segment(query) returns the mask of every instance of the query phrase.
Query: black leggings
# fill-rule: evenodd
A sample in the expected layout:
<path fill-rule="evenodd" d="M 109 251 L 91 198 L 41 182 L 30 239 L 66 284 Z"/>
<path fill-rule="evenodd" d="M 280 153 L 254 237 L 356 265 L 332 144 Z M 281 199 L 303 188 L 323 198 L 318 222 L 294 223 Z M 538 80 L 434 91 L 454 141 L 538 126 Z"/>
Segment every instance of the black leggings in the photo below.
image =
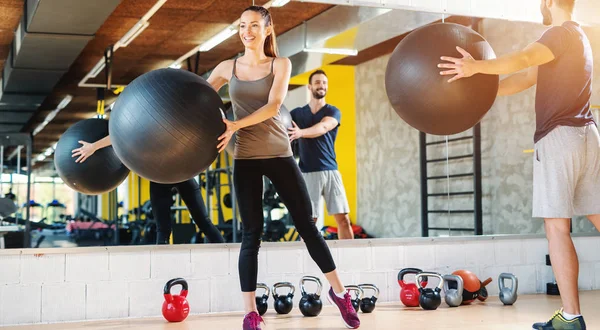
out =
<path fill-rule="evenodd" d="M 214 243 L 223 243 L 224 240 L 220 232 L 212 222 L 208 216 L 200 190 L 199 184 L 193 178 L 186 181 L 175 184 L 161 184 L 150 181 L 150 198 L 152 206 L 152 211 L 157 224 L 157 240 L 156 244 L 169 244 L 169 240 L 172 230 L 171 206 L 173 205 L 173 197 L 172 188 L 176 188 L 189 211 L 192 218 L 200 231 L 205 234 L 209 242 Z"/>
<path fill-rule="evenodd" d="M 315 225 L 313 220 L 310 200 L 305 182 L 296 163 L 292 157 L 279 158 L 248 160 L 235 160 L 234 167 L 234 184 L 243 226 L 243 235 L 238 265 L 242 292 L 252 292 L 256 290 L 258 266 L 258 254 L 264 221 L 262 204 L 263 186 L 263 175 L 269 178 L 290 213 L 299 234 L 303 239 L 311 256 L 323 273 L 331 272 L 336 269 L 331 253 L 322 236 Z"/>

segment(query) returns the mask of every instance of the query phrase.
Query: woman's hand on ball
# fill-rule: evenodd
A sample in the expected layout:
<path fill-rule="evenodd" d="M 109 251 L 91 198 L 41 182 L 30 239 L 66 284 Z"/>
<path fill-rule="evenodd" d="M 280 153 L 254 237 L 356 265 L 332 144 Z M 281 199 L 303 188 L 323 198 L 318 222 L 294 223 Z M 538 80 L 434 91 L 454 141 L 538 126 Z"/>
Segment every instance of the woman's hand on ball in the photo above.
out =
<path fill-rule="evenodd" d="M 221 152 L 225 149 L 233 135 L 238 129 L 236 122 L 227 120 L 226 118 L 223 118 L 223 122 L 226 124 L 226 128 L 225 132 L 217 139 L 221 142 L 217 145 L 219 152 Z"/>
<path fill-rule="evenodd" d="M 476 61 L 468 52 L 461 48 L 457 46 L 456 48 L 463 56 L 463 58 L 457 58 L 445 56 L 441 56 L 441 60 L 451 62 L 453 63 L 442 63 L 438 64 L 438 68 L 444 68 L 451 69 L 444 71 L 440 71 L 440 75 L 456 75 L 447 81 L 450 83 L 457 80 L 463 78 L 471 77 L 473 75 L 477 73 L 476 65 Z"/>
<path fill-rule="evenodd" d="M 96 149 L 93 143 L 89 143 L 85 141 L 78 141 L 78 142 L 83 145 L 79 148 L 75 149 L 72 150 L 72 158 L 77 157 L 79 158 L 74 162 L 78 163 L 82 163 L 88 158 L 95 153 Z"/>

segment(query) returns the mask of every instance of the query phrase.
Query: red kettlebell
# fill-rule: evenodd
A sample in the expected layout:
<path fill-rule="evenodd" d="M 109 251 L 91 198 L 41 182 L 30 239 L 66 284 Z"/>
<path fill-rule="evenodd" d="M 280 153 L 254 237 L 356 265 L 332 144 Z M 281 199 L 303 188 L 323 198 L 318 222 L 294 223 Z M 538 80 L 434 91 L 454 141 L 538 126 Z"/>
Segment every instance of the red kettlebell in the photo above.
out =
<path fill-rule="evenodd" d="M 416 283 L 408 283 L 404 281 L 405 275 L 412 274 L 417 274 L 422 272 L 422 270 L 417 268 L 406 268 L 401 270 L 398 274 L 398 282 L 401 288 L 400 295 L 400 299 L 403 304 L 408 307 L 418 307 L 420 306 L 419 302 L 420 294 L 418 289 Z M 427 277 L 422 277 L 421 286 L 424 287 L 427 285 Z"/>
<path fill-rule="evenodd" d="M 176 278 L 168 281 L 164 288 L 164 296 L 165 300 L 162 307 L 162 313 L 165 319 L 170 322 L 180 322 L 186 319 L 189 313 L 190 308 L 186 298 L 188 293 L 188 283 L 182 278 Z M 176 285 L 182 285 L 182 289 L 179 295 L 171 295 L 171 288 Z"/>

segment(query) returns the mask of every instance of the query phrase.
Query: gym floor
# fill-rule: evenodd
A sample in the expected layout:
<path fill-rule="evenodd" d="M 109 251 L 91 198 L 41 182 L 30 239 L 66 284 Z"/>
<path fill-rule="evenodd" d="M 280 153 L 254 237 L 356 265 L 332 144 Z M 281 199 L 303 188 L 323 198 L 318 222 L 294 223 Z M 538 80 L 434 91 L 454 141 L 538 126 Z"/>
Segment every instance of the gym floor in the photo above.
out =
<path fill-rule="evenodd" d="M 406 308 L 397 303 L 378 304 L 374 312 L 370 314 L 360 313 L 361 321 L 361 329 L 422 329 L 425 324 L 427 329 L 484 329 L 488 330 L 501 329 L 531 329 L 531 325 L 536 322 L 547 321 L 561 305 L 559 297 L 540 294 L 519 296 L 514 306 L 505 306 L 495 297 L 490 297 L 486 303 L 478 303 L 451 309 L 444 303 L 435 311 L 426 311 L 419 308 Z M 242 313 L 224 313 L 220 314 L 200 315 L 190 316 L 182 323 L 167 323 L 163 318 L 152 318 L 57 324 L 8 327 L 2 329 L 59 330 L 83 329 L 90 330 L 121 329 L 144 329 L 148 330 L 169 329 L 239 329 L 242 319 Z M 303 317 L 296 307 L 291 314 L 278 316 L 271 308 L 263 317 L 266 323 L 262 330 L 323 329 L 345 329 L 337 310 L 329 306 L 325 307 L 319 316 L 314 318 Z M 594 311 L 600 299 L 600 291 L 586 291 L 581 293 L 582 312 L 586 321 L 588 329 L 600 329 L 600 315 Z"/>

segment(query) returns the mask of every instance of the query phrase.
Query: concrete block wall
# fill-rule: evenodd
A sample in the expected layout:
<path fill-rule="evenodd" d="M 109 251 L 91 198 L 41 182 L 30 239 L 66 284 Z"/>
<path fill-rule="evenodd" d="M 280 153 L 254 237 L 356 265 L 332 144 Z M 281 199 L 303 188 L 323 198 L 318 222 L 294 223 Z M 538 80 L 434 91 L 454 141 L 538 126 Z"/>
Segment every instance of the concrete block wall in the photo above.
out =
<path fill-rule="evenodd" d="M 161 316 L 163 286 L 171 278 L 183 276 L 189 283 L 189 300 L 192 314 L 235 311 L 242 311 L 238 267 L 239 244 L 213 244 L 209 245 L 135 246 L 96 248 L 0 250 L 0 325 L 48 323 L 71 321 Z M 552 281 L 552 269 L 544 264 L 548 246 L 544 237 L 506 236 L 502 237 L 485 236 L 476 238 L 418 238 L 341 241 L 328 241 L 330 248 L 344 284 L 373 283 L 382 290 L 378 302 L 399 302 L 398 270 L 407 267 L 414 267 L 446 274 L 458 269 L 467 269 L 477 274 L 481 280 L 492 276 L 493 282 L 487 287 L 490 295 L 498 295 L 497 278 L 501 272 L 512 272 L 519 278 L 519 295 L 545 292 L 545 283 Z M 323 295 L 330 287 L 302 243 L 264 243 L 259 255 L 258 281 L 270 286 L 279 281 L 291 282 L 296 288 L 295 309 L 300 299 L 299 280 L 304 275 L 318 276 L 324 282 Z M 581 262 L 579 284 L 581 290 L 600 290 L 600 236 L 579 236 L 574 238 Z M 273 313 L 273 298 L 269 297 L 269 312 Z M 307 290 L 313 289 L 315 284 L 307 284 Z M 281 289 L 285 295 L 288 289 Z"/>

